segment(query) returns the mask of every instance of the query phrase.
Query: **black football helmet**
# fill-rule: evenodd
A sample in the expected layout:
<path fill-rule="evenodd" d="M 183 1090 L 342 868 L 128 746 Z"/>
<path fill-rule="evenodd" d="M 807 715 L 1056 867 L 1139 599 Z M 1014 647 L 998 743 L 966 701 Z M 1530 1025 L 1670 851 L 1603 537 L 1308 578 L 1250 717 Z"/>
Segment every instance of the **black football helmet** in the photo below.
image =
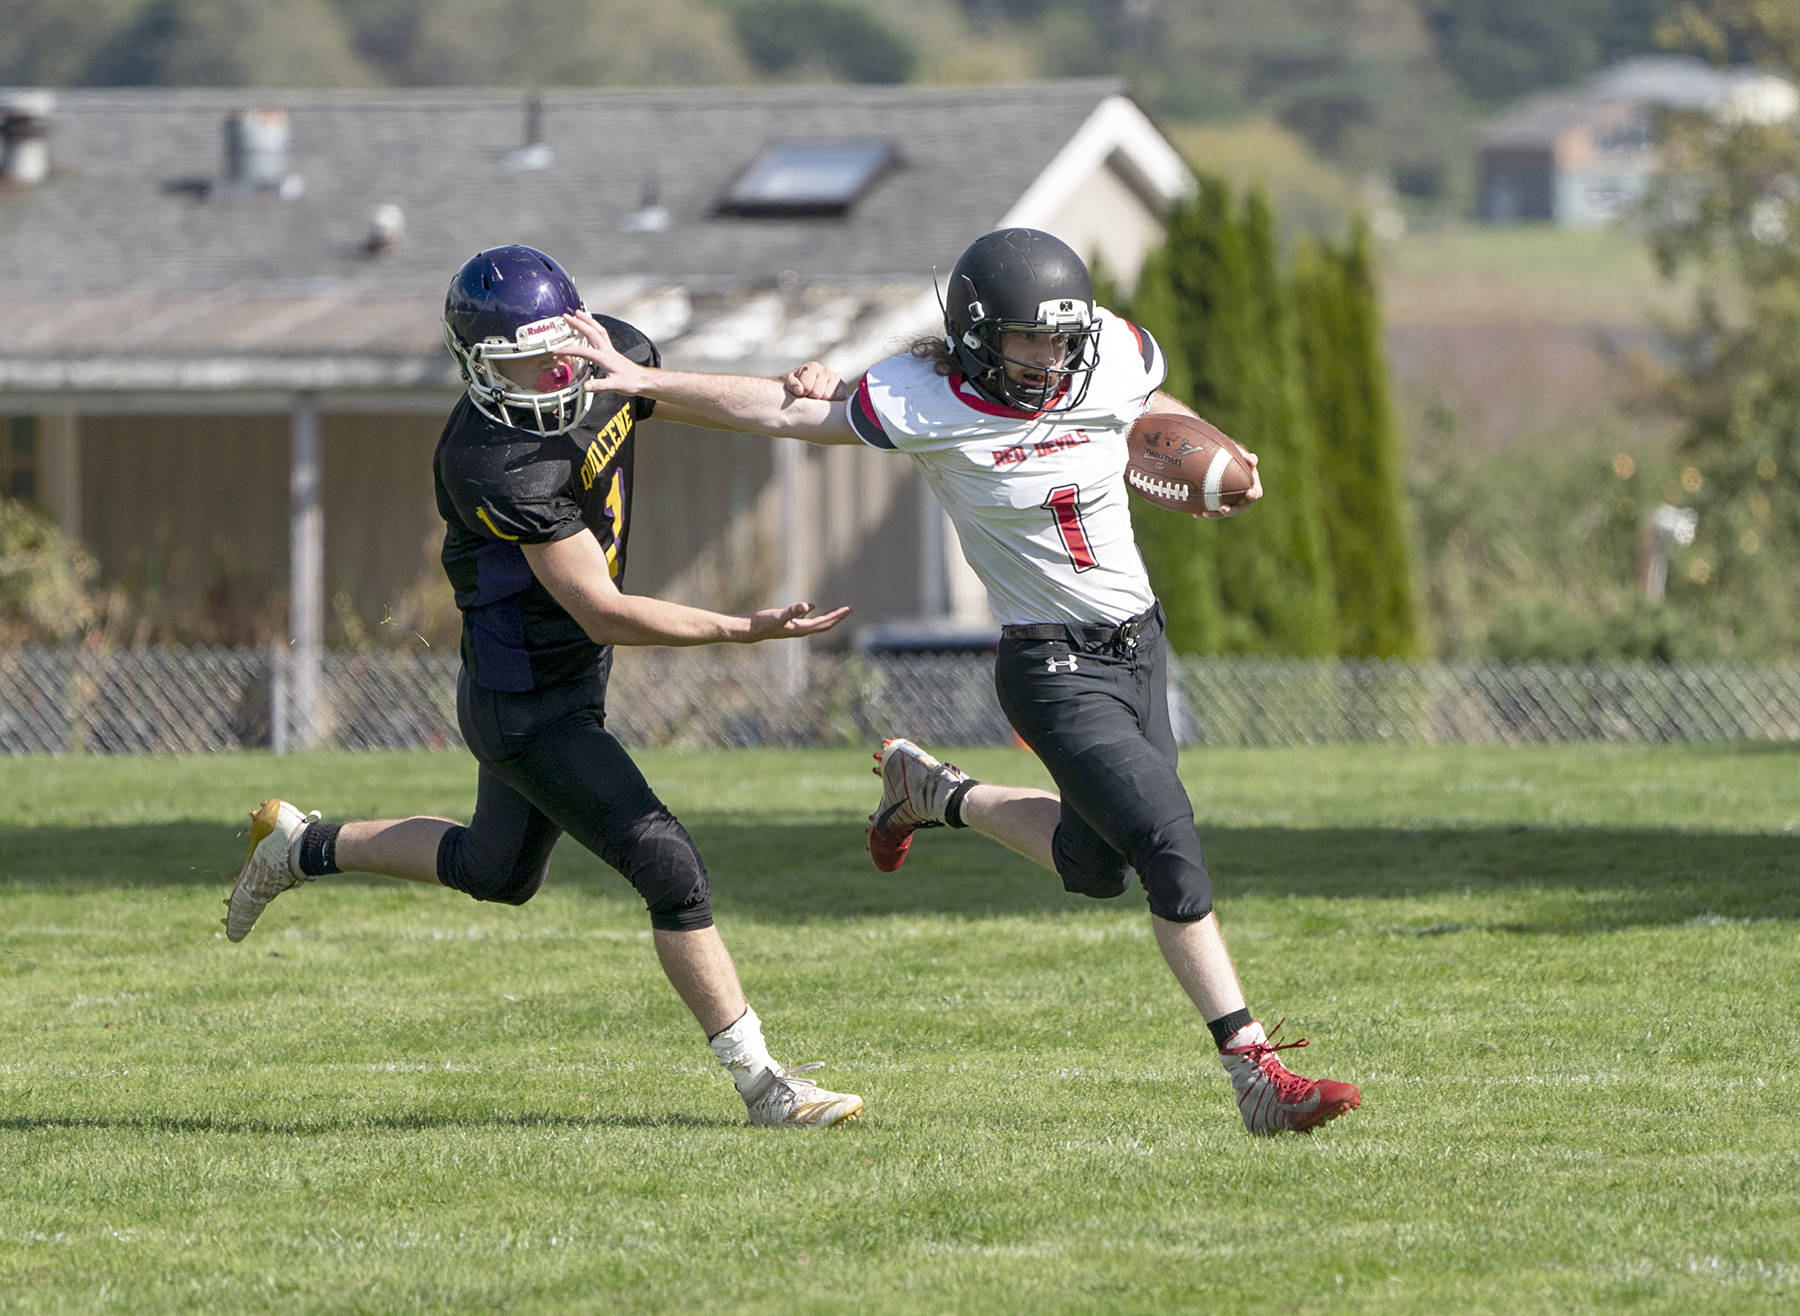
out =
<path fill-rule="evenodd" d="M 572 280 L 555 260 L 530 246 L 508 245 L 481 251 L 458 269 L 447 292 L 443 321 L 446 344 L 459 363 L 471 401 L 482 414 L 503 424 L 548 436 L 567 432 L 582 420 L 594 399 L 582 386 L 593 372 L 590 363 L 574 360 L 556 389 L 539 392 L 511 379 L 493 366 L 496 361 L 550 352 L 581 338 L 563 317 L 571 311 L 585 309 Z"/>
<path fill-rule="evenodd" d="M 990 232 L 969 245 L 956 263 L 943 294 L 945 341 L 969 383 L 997 403 L 1029 411 L 1066 411 L 1078 406 L 1086 394 L 1098 357 L 1099 326 L 1095 318 L 1091 277 L 1083 261 L 1066 243 L 1043 231 L 1015 226 Z M 1057 335 L 1065 348 L 1060 363 L 1047 369 L 1005 356 L 1001 335 L 1009 332 Z M 1042 383 L 1028 384 L 1007 376 L 1008 360 L 1035 373 L 1042 369 Z"/>

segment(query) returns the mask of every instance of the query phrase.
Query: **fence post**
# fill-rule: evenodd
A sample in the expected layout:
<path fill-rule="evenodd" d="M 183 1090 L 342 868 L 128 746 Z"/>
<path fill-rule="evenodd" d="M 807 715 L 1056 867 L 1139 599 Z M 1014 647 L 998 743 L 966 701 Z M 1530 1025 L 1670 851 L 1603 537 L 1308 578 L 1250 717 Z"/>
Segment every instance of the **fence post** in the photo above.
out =
<path fill-rule="evenodd" d="M 295 736 L 299 748 L 312 747 L 319 735 L 320 667 L 324 616 L 323 579 L 323 524 L 319 408 L 317 398 L 308 392 L 295 395 L 291 415 L 290 519 L 290 626 L 295 662 L 292 693 Z"/>
<path fill-rule="evenodd" d="M 811 548 L 818 528 L 801 513 L 806 474 L 807 444 L 776 444 L 774 455 L 779 489 L 781 560 L 777 599 L 781 604 L 813 598 L 814 574 Z M 783 702 L 790 708 L 797 704 L 807 690 L 810 643 L 800 640 L 790 640 L 773 646 Z"/>
<path fill-rule="evenodd" d="M 280 644 L 271 644 L 268 653 L 270 689 L 271 750 L 275 756 L 285 756 L 288 749 L 288 715 L 289 687 L 287 667 L 287 656 Z"/>

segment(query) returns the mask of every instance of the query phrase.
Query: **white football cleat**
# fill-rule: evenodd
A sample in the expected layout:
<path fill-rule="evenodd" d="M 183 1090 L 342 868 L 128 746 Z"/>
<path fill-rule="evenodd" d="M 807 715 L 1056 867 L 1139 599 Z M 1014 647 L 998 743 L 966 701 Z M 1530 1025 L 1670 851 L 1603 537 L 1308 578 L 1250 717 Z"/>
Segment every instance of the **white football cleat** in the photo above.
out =
<path fill-rule="evenodd" d="M 762 1127 L 836 1128 L 857 1118 L 863 1105 L 861 1096 L 832 1092 L 821 1088 L 812 1080 L 795 1077 L 799 1073 L 821 1068 L 822 1061 L 789 1070 L 778 1068 L 770 1072 L 756 1095 L 744 1094 L 751 1125 Z"/>
<path fill-rule="evenodd" d="M 289 859 L 294 840 L 308 823 L 321 819 L 317 811 L 307 814 L 283 800 L 267 799 L 252 814 L 249 853 L 227 902 L 228 916 L 224 921 L 229 941 L 242 941 L 251 931 L 264 908 L 277 895 L 313 878 L 298 876 Z"/>

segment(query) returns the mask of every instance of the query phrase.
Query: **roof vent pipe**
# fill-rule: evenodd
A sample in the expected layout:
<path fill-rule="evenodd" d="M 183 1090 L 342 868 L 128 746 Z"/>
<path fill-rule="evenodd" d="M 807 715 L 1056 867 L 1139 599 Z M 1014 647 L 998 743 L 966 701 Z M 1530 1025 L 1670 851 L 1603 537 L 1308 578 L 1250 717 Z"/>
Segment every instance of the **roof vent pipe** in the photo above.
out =
<path fill-rule="evenodd" d="M 375 206 L 371 214 L 369 232 L 365 241 L 365 254 L 376 255 L 392 249 L 399 244 L 405 233 L 405 219 L 402 207 L 394 203 L 382 203 Z"/>
<path fill-rule="evenodd" d="M 29 186 L 42 182 L 49 172 L 48 136 L 50 119 L 54 108 L 54 95 L 49 90 L 12 92 L 0 105 L 0 178 L 14 185 Z"/>
<path fill-rule="evenodd" d="M 265 191 L 284 191 L 288 182 L 287 165 L 289 126 L 287 111 L 279 108 L 260 108 L 233 112 L 227 116 L 225 127 L 225 184 L 229 190 Z"/>
<path fill-rule="evenodd" d="M 554 151 L 542 138 L 543 108 L 541 96 L 534 94 L 527 98 L 525 106 L 525 145 L 507 155 L 504 164 L 508 169 L 519 172 L 532 172 L 546 170 L 554 163 Z"/>

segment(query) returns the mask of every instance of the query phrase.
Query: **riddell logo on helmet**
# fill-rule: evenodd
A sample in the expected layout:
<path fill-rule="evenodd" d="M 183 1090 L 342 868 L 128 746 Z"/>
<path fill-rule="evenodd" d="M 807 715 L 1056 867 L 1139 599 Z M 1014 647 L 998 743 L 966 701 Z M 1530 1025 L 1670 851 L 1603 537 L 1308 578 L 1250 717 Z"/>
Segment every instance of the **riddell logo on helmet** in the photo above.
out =
<path fill-rule="evenodd" d="M 523 343 L 552 334 L 562 332 L 565 326 L 561 316 L 547 318 L 521 326 L 516 331 L 516 341 Z"/>
<path fill-rule="evenodd" d="M 1065 325 L 1086 325 L 1089 321 L 1089 309 L 1085 302 L 1071 298 L 1052 298 L 1039 303 L 1038 322 L 1042 324 Z"/>

